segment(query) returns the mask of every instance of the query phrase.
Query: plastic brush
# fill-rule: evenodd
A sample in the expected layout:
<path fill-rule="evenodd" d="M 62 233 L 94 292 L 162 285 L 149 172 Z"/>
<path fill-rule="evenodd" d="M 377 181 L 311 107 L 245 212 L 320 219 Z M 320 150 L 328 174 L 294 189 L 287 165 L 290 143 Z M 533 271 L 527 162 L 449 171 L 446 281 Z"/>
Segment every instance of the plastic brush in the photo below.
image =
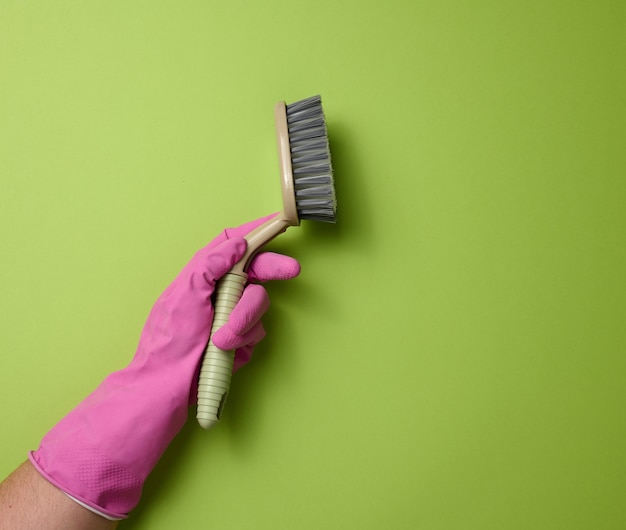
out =
<path fill-rule="evenodd" d="M 282 211 L 246 236 L 247 250 L 243 258 L 220 280 L 215 297 L 215 310 L 211 336 L 228 321 L 230 313 L 240 298 L 247 280 L 246 270 L 253 256 L 267 243 L 291 226 L 298 226 L 301 220 L 311 220 L 335 223 L 336 219 L 336 202 L 327 129 L 320 96 L 314 96 L 291 104 L 277 103 L 274 111 L 280 168 L 283 203 Z M 208 429 L 219 421 L 229 391 L 234 359 L 234 351 L 225 351 L 217 348 L 210 338 L 202 362 L 198 387 L 197 420 L 202 427 Z"/>

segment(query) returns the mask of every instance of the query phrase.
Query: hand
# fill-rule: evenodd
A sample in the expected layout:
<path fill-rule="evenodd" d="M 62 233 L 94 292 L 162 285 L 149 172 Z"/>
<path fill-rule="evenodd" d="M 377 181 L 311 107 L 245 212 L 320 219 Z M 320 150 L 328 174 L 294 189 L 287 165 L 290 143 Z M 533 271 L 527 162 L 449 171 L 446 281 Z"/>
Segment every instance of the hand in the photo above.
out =
<path fill-rule="evenodd" d="M 154 304 L 143 330 L 135 356 L 127 367 L 108 376 L 98 388 L 54 427 L 43 439 L 38 450 L 29 455 L 32 463 L 45 478 L 80 503 L 109 518 L 124 518 L 139 501 L 143 483 L 166 448 L 185 423 L 189 405 L 195 403 L 200 360 L 208 341 L 213 315 L 211 297 L 218 281 L 244 254 L 246 247 L 244 236 L 268 218 L 263 218 L 233 229 L 227 229 L 196 254 Z M 260 319 L 270 305 L 265 289 L 257 283 L 249 283 L 226 324 L 212 338 L 220 349 L 235 350 L 235 369 L 248 361 L 255 346 L 265 335 Z M 253 282 L 294 278 L 301 268 L 293 258 L 273 253 L 260 253 L 253 259 L 248 270 L 249 280 Z"/>

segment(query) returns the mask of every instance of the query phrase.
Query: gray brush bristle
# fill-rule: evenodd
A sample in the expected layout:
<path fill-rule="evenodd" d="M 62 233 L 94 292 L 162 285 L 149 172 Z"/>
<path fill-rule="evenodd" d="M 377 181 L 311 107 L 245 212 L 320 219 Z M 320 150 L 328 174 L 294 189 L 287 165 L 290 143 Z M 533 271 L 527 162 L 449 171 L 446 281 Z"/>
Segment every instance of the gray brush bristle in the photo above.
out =
<path fill-rule="evenodd" d="M 321 97 L 317 95 L 286 106 L 287 119 L 296 204 L 299 218 L 335 223 L 336 219 L 336 201 L 333 176 L 326 124 L 321 102 Z"/>

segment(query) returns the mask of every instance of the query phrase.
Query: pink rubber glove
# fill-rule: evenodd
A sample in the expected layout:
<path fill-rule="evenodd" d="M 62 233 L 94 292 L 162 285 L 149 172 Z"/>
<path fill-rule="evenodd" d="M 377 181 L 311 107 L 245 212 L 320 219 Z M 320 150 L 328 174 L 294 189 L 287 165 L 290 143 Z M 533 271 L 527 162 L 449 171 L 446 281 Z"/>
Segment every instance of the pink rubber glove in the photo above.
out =
<path fill-rule="evenodd" d="M 200 360 L 208 341 L 213 315 L 211 299 L 217 281 L 243 256 L 246 246 L 243 236 L 268 218 L 263 218 L 234 229 L 228 229 L 197 253 L 155 303 L 142 332 L 136 354 L 127 367 L 108 376 L 97 389 L 47 433 L 37 450 L 29 454 L 30 461 L 45 478 L 84 506 L 110 519 L 124 518 L 138 503 L 145 480 L 173 438 L 186 422 L 189 406 L 195 404 Z M 265 289 L 257 284 L 249 284 L 226 325 L 215 334 L 213 341 L 220 349 L 236 349 L 236 369 L 248 361 L 255 344 L 265 336 L 259 317 L 267 310 L 269 303 Z M 254 258 L 248 271 L 250 280 L 260 282 L 276 279 L 289 279 L 298 275 L 300 268 L 298 262 L 289 257 L 271 253 L 261 253 Z"/>

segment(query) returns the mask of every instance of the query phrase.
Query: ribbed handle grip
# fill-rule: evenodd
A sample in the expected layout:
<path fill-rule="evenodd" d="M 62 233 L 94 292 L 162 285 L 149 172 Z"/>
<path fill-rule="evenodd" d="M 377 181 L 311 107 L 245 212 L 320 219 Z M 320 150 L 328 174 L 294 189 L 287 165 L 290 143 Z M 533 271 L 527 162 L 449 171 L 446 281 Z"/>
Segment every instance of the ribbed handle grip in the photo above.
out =
<path fill-rule="evenodd" d="M 227 322 L 231 312 L 241 297 L 247 278 L 246 273 L 229 273 L 220 280 L 218 285 L 215 300 L 215 310 L 210 339 L 206 348 L 200 371 L 198 387 L 197 420 L 203 428 L 208 429 L 220 420 L 221 414 L 229 391 L 234 361 L 234 351 L 221 350 L 214 345 L 212 339 L 214 333 Z"/>

